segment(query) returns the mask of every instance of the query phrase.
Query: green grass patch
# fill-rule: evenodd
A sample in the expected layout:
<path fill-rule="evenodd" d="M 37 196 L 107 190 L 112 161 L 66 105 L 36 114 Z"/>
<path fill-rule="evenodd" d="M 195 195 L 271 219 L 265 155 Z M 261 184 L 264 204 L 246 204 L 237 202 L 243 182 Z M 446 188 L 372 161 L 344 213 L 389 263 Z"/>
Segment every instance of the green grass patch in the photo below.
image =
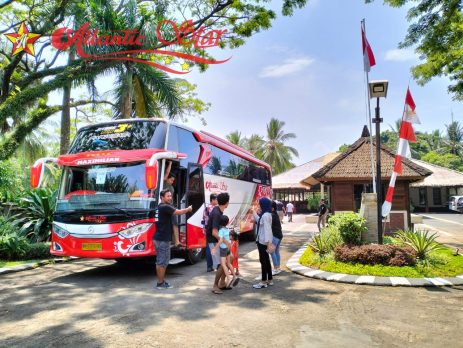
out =
<path fill-rule="evenodd" d="M 432 252 L 428 262 L 424 263 L 418 263 L 414 266 L 405 266 L 401 267 L 377 265 L 368 265 L 345 263 L 335 261 L 331 253 L 322 258 L 308 247 L 299 260 L 301 264 L 308 267 L 317 268 L 324 271 L 338 273 L 342 273 L 356 275 L 362 275 L 383 276 L 387 277 L 392 276 L 408 277 L 412 278 L 433 277 L 450 277 L 463 274 L 463 256 L 454 256 L 452 249 L 447 248 Z"/>
<path fill-rule="evenodd" d="M 31 260 L 13 261 L 8 261 L 0 260 L 0 268 L 6 267 L 10 267 L 19 265 L 32 263 L 36 263 L 43 260 Z"/>

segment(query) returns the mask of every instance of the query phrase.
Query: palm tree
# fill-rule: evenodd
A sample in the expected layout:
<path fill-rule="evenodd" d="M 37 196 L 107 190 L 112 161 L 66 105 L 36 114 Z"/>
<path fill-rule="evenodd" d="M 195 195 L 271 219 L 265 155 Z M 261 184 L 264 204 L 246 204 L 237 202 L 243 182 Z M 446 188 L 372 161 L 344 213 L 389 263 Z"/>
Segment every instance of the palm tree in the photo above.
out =
<path fill-rule="evenodd" d="M 264 144 L 264 140 L 262 136 L 256 134 L 252 134 L 250 137 L 245 139 L 245 145 L 244 147 L 249 151 L 256 157 L 262 159 L 262 149 Z"/>
<path fill-rule="evenodd" d="M 423 133 L 426 134 L 426 141 L 429 147 L 430 151 L 440 152 L 438 151 L 441 150 L 442 144 L 442 140 L 443 142 L 441 131 L 437 129 L 429 133 Z"/>
<path fill-rule="evenodd" d="M 174 118 L 180 111 L 180 95 L 175 80 L 159 69 L 139 62 L 121 60 L 117 66 L 104 70 L 100 74 L 114 73 L 116 77 L 113 92 L 115 103 L 113 108 L 114 118 L 149 117 L 161 117 L 165 115 L 170 118 Z M 131 28 L 146 36 L 145 48 L 153 48 L 157 42 L 152 23 L 161 17 L 163 13 L 150 13 L 149 18 L 147 13 L 141 14 L 141 9 L 136 0 L 130 0 L 115 10 L 113 2 L 93 0 L 92 2 L 99 6 L 89 6 L 84 21 L 89 21 L 102 32 L 109 31 L 122 31 Z M 105 46 L 92 46 L 87 49 L 96 51 L 90 53 L 108 53 L 115 50 L 119 51 L 135 49 L 131 46 L 119 46 L 117 48 Z M 94 80 L 85 82 L 94 90 Z"/>
<path fill-rule="evenodd" d="M 447 134 L 443 141 L 446 147 L 451 154 L 462 156 L 463 154 L 463 129 L 461 125 L 460 125 L 458 121 L 454 121 L 446 126 L 446 130 Z"/>
<path fill-rule="evenodd" d="M 293 155 L 297 157 L 299 152 L 293 147 L 285 145 L 285 142 L 290 139 L 296 138 L 295 133 L 284 133 L 283 129 L 285 122 L 272 118 L 267 125 L 267 133 L 263 149 L 262 150 L 262 159 L 271 165 L 273 170 L 273 175 L 278 174 L 294 167 L 294 165 L 291 160 Z"/>
<path fill-rule="evenodd" d="M 236 146 L 244 147 L 245 143 L 245 139 L 243 138 L 242 137 L 241 132 L 240 132 L 237 130 L 233 132 L 227 135 L 226 134 L 226 139 L 233 144 L 238 145 Z"/>

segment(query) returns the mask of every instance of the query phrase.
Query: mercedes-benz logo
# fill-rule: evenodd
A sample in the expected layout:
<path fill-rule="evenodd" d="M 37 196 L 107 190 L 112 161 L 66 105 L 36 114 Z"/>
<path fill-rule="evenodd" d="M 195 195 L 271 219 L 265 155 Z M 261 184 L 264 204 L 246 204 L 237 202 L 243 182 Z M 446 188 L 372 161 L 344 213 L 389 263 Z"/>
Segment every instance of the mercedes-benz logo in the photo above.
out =
<path fill-rule="evenodd" d="M 91 225 L 88 229 L 88 233 L 91 234 L 95 233 L 94 232 L 94 229 Z"/>

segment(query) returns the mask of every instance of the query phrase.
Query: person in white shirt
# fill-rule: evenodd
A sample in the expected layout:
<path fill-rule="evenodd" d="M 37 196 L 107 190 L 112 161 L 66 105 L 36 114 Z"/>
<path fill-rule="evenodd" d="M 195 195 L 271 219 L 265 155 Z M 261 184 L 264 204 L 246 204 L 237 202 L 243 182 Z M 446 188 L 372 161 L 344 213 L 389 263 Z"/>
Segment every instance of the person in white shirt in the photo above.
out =
<path fill-rule="evenodd" d="M 290 201 L 286 206 L 286 210 L 288 217 L 288 222 L 292 222 L 292 218 L 294 210 L 294 206 Z"/>

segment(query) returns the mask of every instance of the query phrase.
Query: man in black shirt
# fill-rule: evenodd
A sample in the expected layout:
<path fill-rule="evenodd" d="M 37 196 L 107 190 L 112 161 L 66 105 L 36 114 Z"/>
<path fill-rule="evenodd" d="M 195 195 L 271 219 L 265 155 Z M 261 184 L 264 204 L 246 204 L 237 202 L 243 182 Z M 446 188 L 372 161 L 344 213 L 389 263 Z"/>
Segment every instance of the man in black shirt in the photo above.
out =
<path fill-rule="evenodd" d="M 218 232 L 220 228 L 220 219 L 223 214 L 224 210 L 228 207 L 230 198 L 228 193 L 224 192 L 217 195 L 218 206 L 214 207 L 210 213 L 208 223 L 206 227 L 206 238 L 210 248 L 212 251 L 215 246 L 220 238 Z M 223 269 L 220 264 L 220 255 L 217 253 L 212 255 L 213 259 L 213 268 L 217 267 L 217 270 L 212 291 L 213 293 L 218 294 L 222 294 L 219 284 L 225 284 L 225 273 Z"/>
<path fill-rule="evenodd" d="M 154 242 L 156 250 L 156 272 L 158 280 L 156 286 L 157 289 L 167 289 L 173 287 L 164 280 L 166 269 L 169 263 L 170 257 L 170 243 L 172 240 L 173 228 L 172 217 L 175 216 L 185 214 L 192 211 L 192 205 L 185 209 L 177 209 L 171 205 L 172 203 L 172 193 L 167 189 L 161 191 L 161 202 L 158 206 L 158 218 L 156 222 L 156 232 L 154 236 Z"/>

